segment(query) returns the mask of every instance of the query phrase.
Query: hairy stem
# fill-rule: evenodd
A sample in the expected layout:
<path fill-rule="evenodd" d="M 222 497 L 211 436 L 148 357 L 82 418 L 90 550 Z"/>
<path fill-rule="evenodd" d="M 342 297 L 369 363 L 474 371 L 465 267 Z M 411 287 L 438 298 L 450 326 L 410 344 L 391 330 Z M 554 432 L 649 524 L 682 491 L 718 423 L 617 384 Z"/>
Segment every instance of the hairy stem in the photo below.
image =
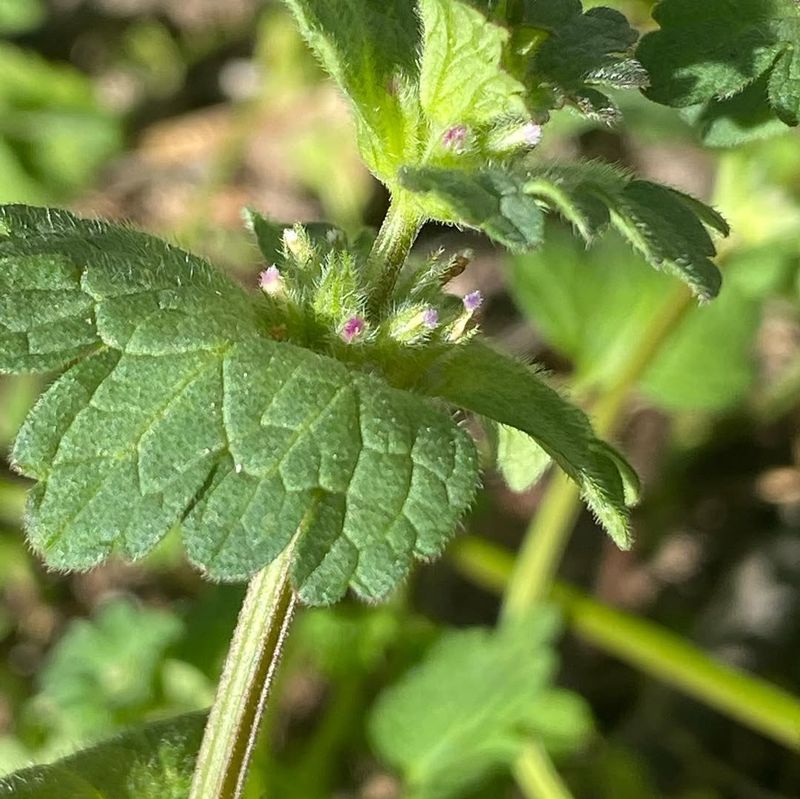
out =
<path fill-rule="evenodd" d="M 541 742 L 535 741 L 527 744 L 522 754 L 516 761 L 514 765 L 514 775 L 518 785 L 527 799 L 571 799 L 571 794 L 562 781 Z"/>
<path fill-rule="evenodd" d="M 390 298 L 400 272 L 406 261 L 424 220 L 401 198 L 394 196 L 392 201 L 373 245 L 369 258 L 369 272 L 374 282 L 369 304 L 369 309 L 372 314 L 378 315 Z"/>
<path fill-rule="evenodd" d="M 507 615 L 522 612 L 546 596 L 556 574 L 571 532 L 580 512 L 580 495 L 576 486 L 562 473 L 552 478 L 538 511 L 529 524 L 510 582 L 504 594 L 503 613 Z M 625 366 L 612 385 L 593 405 L 594 426 L 598 436 L 603 438 L 613 435 L 628 397 L 664 345 L 692 307 L 692 300 L 688 291 L 681 286 L 661 308 L 632 350 Z"/>
<path fill-rule="evenodd" d="M 292 547 L 288 547 L 278 558 L 251 579 L 207 724 L 194 775 L 189 799 L 240 799 L 244 787 L 249 763 L 264 710 L 294 610 L 295 598 L 288 579 Z"/>

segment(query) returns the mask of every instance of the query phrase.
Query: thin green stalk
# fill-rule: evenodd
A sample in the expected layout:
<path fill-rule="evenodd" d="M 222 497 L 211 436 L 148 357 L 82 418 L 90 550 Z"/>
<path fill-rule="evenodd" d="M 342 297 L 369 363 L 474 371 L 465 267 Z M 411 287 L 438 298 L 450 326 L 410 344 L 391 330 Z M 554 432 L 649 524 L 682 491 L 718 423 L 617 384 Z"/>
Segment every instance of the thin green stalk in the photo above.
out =
<path fill-rule="evenodd" d="M 295 600 L 289 579 L 291 552 L 291 547 L 251 579 L 207 724 L 193 780 L 189 799 L 240 799 L 245 783 L 250 758 L 293 613 Z"/>
<path fill-rule="evenodd" d="M 561 609 L 572 631 L 581 638 L 644 673 L 742 723 L 760 733 L 794 750 L 800 750 L 800 699 L 771 683 L 719 662 L 682 638 L 656 624 L 600 603 L 571 586 L 557 582 L 548 595 Z M 460 540 L 452 551 L 460 571 L 486 589 L 501 594 L 510 580 L 514 565 L 514 555 L 487 541 L 472 536 Z"/>
<path fill-rule="evenodd" d="M 514 774 L 517 784 L 527 799 L 571 799 L 571 794 L 562 781 L 542 744 L 538 742 L 532 742 L 527 744 L 522 754 L 516 761 L 514 765 Z"/>
<path fill-rule="evenodd" d="M 424 220 L 401 198 L 393 197 L 385 218 L 376 238 L 369 256 L 369 270 L 374 286 L 370 300 L 370 312 L 378 315 L 390 298 L 400 272 L 406 261 Z"/>
<path fill-rule="evenodd" d="M 507 585 L 503 597 L 502 618 L 512 618 L 520 615 L 544 599 L 553 581 L 571 532 L 580 512 L 580 493 L 574 482 L 564 474 L 559 473 L 553 476 L 545 495 L 527 530 L 516 561 L 512 578 Z"/>
<path fill-rule="evenodd" d="M 511 580 L 504 595 L 503 615 L 507 616 L 524 611 L 546 596 L 555 577 L 571 532 L 580 512 L 580 494 L 574 483 L 561 473 L 551 480 L 538 511 L 530 522 L 519 553 Z M 633 348 L 625 366 L 611 387 L 596 402 L 593 408 L 594 426 L 599 437 L 607 437 L 613 434 L 629 395 L 663 346 L 691 308 L 691 297 L 686 289 L 680 288 L 663 306 Z"/>

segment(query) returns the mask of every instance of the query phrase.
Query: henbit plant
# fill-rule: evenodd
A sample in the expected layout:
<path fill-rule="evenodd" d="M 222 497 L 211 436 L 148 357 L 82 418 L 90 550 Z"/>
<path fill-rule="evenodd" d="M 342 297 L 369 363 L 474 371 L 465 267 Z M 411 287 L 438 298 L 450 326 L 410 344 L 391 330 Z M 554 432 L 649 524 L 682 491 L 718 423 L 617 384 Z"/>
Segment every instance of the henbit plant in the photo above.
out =
<path fill-rule="evenodd" d="M 613 121 L 619 112 L 602 89 L 643 88 L 647 75 L 632 54 L 637 35 L 619 12 L 556 0 L 466 3 L 459 0 L 391 0 L 378 6 L 364 0 L 287 0 L 311 45 L 352 103 L 363 160 L 392 193 L 390 209 L 377 237 L 350 238 L 330 225 L 278 226 L 251 210 L 246 217 L 268 265 L 259 276 L 260 292 L 245 292 L 200 258 L 128 227 L 80 219 L 65 211 L 17 206 L 0 207 L 0 369 L 11 372 L 65 371 L 44 394 L 22 427 L 12 454 L 19 472 L 38 481 L 29 498 L 27 524 L 29 542 L 51 568 L 84 571 L 115 552 L 132 559 L 143 557 L 178 524 L 189 559 L 212 580 L 251 581 L 197 762 L 191 799 L 240 796 L 259 721 L 295 604 L 327 605 L 351 590 L 373 602 L 390 594 L 416 560 L 438 556 L 473 500 L 479 477 L 475 444 L 454 413 L 471 412 L 505 442 L 500 452 L 512 457 L 515 441 L 532 442 L 539 462 L 556 461 L 619 547 L 631 546 L 627 507 L 637 497 L 636 477 L 621 455 L 595 436 L 587 417 L 550 387 L 542 373 L 484 344 L 472 321 L 481 295 L 455 299 L 444 288 L 464 265 L 461 256 L 418 259 L 409 255 L 419 229 L 429 220 L 474 227 L 517 252 L 540 244 L 545 211 L 562 214 L 588 242 L 612 225 L 656 267 L 678 274 L 702 300 L 715 296 L 721 283 L 707 226 L 725 234 L 728 226 L 717 213 L 690 196 L 599 163 L 543 164 L 534 152 L 552 111 L 567 106 L 594 119 Z"/>

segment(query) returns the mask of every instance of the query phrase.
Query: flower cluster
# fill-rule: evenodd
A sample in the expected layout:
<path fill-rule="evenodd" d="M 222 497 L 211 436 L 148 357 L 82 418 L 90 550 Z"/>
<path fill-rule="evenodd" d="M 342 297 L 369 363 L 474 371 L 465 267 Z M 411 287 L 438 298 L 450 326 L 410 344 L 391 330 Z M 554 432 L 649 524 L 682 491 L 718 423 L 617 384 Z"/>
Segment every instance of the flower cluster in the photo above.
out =
<path fill-rule="evenodd" d="M 482 304 L 481 293 L 473 290 L 460 300 L 446 291 L 447 284 L 465 269 L 472 255 L 465 251 L 447 259 L 438 251 L 422 262 L 410 261 L 384 308 L 371 308 L 367 281 L 368 260 L 365 249 L 353 245 L 337 230 L 297 225 L 283 230 L 277 261 L 260 272 L 258 282 L 269 307 L 270 335 L 315 349 L 335 351 L 340 357 L 349 349 L 389 344 L 420 348 L 430 344 L 457 343 L 473 335 L 475 314 Z"/>

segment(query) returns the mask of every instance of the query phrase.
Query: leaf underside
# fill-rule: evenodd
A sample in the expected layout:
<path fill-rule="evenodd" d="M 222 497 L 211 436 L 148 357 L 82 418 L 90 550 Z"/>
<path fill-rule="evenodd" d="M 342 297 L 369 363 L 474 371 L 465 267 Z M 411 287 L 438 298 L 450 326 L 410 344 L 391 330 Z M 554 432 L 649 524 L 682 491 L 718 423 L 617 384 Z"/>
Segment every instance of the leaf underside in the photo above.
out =
<path fill-rule="evenodd" d="M 252 300 L 203 261 L 143 234 L 101 223 L 80 221 L 68 213 L 8 206 L 0 210 L 1 370 L 42 371 L 83 356 L 41 398 L 21 430 L 12 456 L 19 471 L 39 481 L 30 497 L 27 525 L 29 538 L 51 567 L 86 570 L 116 551 L 132 559 L 144 556 L 175 525 L 180 523 L 189 558 L 215 580 L 246 580 L 294 541 L 293 581 L 302 599 L 311 604 L 333 603 L 350 587 L 370 600 L 385 596 L 408 571 L 414 559 L 438 555 L 471 501 L 478 481 L 475 448 L 469 436 L 429 401 L 392 388 L 376 377 L 352 370 L 331 358 L 259 335 L 270 326 Z"/>

